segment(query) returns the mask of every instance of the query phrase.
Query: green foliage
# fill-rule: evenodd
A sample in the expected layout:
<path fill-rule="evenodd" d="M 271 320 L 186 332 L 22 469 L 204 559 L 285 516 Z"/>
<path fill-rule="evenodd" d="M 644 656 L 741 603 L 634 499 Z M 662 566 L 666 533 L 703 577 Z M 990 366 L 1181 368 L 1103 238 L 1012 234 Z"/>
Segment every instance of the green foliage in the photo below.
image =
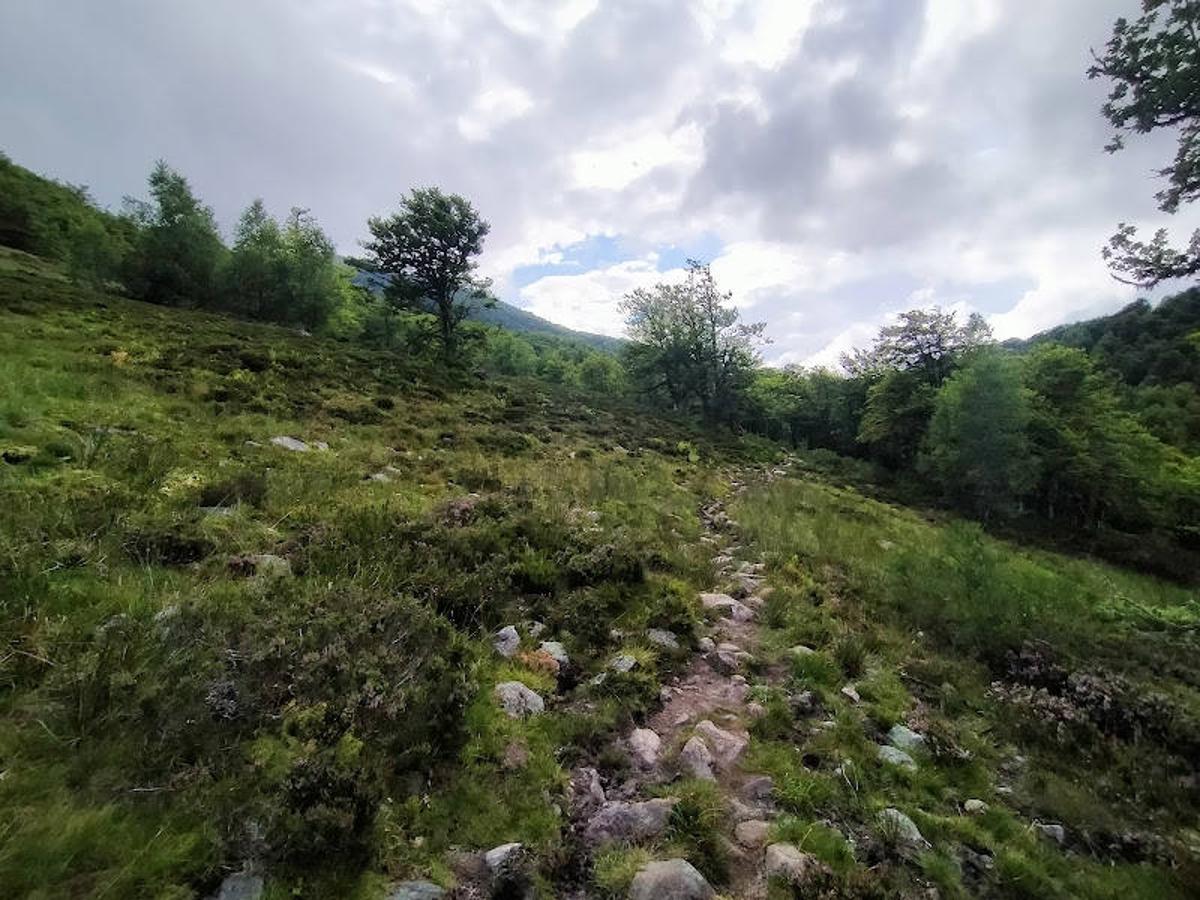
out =
<path fill-rule="evenodd" d="M 669 839 L 682 848 L 684 857 L 710 881 L 720 884 L 727 879 L 728 859 L 723 833 L 727 820 L 725 800 L 718 786 L 711 781 L 688 780 L 671 786 L 670 793 L 677 801 L 671 812 L 669 827 Z"/>

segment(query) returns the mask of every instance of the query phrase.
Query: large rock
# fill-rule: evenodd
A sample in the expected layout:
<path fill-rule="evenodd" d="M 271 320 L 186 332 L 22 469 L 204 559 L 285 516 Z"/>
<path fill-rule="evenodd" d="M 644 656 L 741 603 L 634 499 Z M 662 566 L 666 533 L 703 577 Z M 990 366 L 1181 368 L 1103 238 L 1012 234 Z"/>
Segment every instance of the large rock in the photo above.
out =
<path fill-rule="evenodd" d="M 667 827 L 675 799 L 661 798 L 638 802 L 611 801 L 606 803 L 589 819 L 584 832 L 585 841 L 593 847 L 612 842 L 638 842 L 655 837 L 663 832 Z"/>
<path fill-rule="evenodd" d="M 507 658 L 512 657 L 518 650 L 520 643 L 520 636 L 515 626 L 509 625 L 502 628 L 494 634 L 492 640 L 493 646 L 497 653 Z"/>
<path fill-rule="evenodd" d="M 301 440 L 290 436 L 275 436 L 270 439 L 271 445 L 295 452 L 309 452 L 311 449 L 308 444 Z"/>
<path fill-rule="evenodd" d="M 680 647 L 679 641 L 673 633 L 663 629 L 651 628 L 646 631 L 646 637 L 649 642 L 668 651 L 677 651 Z"/>
<path fill-rule="evenodd" d="M 915 760 L 906 752 L 895 747 L 889 746 L 879 746 L 877 749 L 878 758 L 884 763 L 902 768 L 909 771 L 914 771 L 918 768 Z"/>
<path fill-rule="evenodd" d="M 707 745 L 697 736 L 692 736 L 682 748 L 679 759 L 681 768 L 692 777 L 705 780 L 716 780 L 712 770 L 713 757 Z"/>
<path fill-rule="evenodd" d="M 896 724 L 889 731 L 887 737 L 890 744 L 898 749 L 909 752 L 924 747 L 926 740 L 924 736 L 901 724 Z"/>
<path fill-rule="evenodd" d="M 497 683 L 494 693 L 506 713 L 513 718 L 521 718 L 527 716 L 539 714 L 544 711 L 544 701 L 539 695 L 520 682 L 514 681 Z"/>
<path fill-rule="evenodd" d="M 749 849 L 757 849 L 763 846 L 766 842 L 770 826 L 768 822 L 761 820 L 749 820 L 736 824 L 734 832 L 735 838 L 740 845 Z"/>
<path fill-rule="evenodd" d="M 386 900 L 439 900 L 446 895 L 445 889 L 429 881 L 405 881 L 392 886 L 386 896 Z"/>
<path fill-rule="evenodd" d="M 759 804 L 771 804 L 774 794 L 774 782 L 770 776 L 760 775 L 747 779 L 742 785 L 740 793 L 748 802 Z"/>
<path fill-rule="evenodd" d="M 728 594 L 720 593 L 702 593 L 698 596 L 704 609 L 716 609 L 736 622 L 743 622 L 750 621 L 754 616 L 753 610 Z"/>
<path fill-rule="evenodd" d="M 697 724 L 695 731 L 704 741 L 712 753 L 719 768 L 727 768 L 735 763 L 744 751 L 748 742 L 746 738 L 722 729 L 709 720 L 705 720 Z"/>
<path fill-rule="evenodd" d="M 963 807 L 965 812 L 970 815 L 980 815 L 988 810 L 988 804 L 982 800 L 977 798 L 970 798 L 965 801 Z"/>
<path fill-rule="evenodd" d="M 880 814 L 880 821 L 886 827 L 894 829 L 901 844 L 911 847 L 927 846 L 927 842 L 912 819 L 898 809 L 892 808 L 886 808 Z"/>
<path fill-rule="evenodd" d="M 651 862 L 642 868 L 635 877 L 630 887 L 629 900 L 710 900 L 715 897 L 715 892 L 699 871 L 686 861 L 681 859 Z"/>
<path fill-rule="evenodd" d="M 764 873 L 768 879 L 775 878 L 797 887 L 802 886 L 821 870 L 821 864 L 816 857 L 802 852 L 792 844 L 778 843 L 767 846 L 764 863 Z"/>
<path fill-rule="evenodd" d="M 661 748 L 661 737 L 651 729 L 638 728 L 633 730 L 627 740 L 631 758 L 636 765 L 644 769 L 652 769 L 657 765 Z"/>
<path fill-rule="evenodd" d="M 223 881 L 214 900 L 259 900 L 264 892 L 264 883 L 262 878 L 256 875 L 245 873 L 238 873 L 227 877 Z"/>
<path fill-rule="evenodd" d="M 518 842 L 511 842 L 493 848 L 485 853 L 484 858 L 489 870 L 494 874 L 500 874 L 510 868 L 522 853 L 523 845 Z"/>
<path fill-rule="evenodd" d="M 712 669 L 721 675 L 732 675 L 739 672 L 742 661 L 736 653 L 726 650 L 716 649 L 706 655 L 705 660 Z"/>

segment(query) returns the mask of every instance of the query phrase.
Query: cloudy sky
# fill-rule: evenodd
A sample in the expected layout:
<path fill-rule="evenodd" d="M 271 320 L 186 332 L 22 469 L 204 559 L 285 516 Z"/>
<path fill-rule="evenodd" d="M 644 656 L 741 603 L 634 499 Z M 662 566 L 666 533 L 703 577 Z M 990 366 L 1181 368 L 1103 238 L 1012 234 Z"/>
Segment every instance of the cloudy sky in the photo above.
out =
<path fill-rule="evenodd" d="M 1119 220 L 1157 226 L 1154 171 L 1171 156 L 1170 138 L 1142 140 L 1115 157 L 1102 152 L 1108 134 L 1098 112 L 1105 86 L 1085 79 L 1090 48 L 1102 46 L 1116 16 L 1137 14 L 1138 0 L 471 0 L 6 0 L 0 6 L 0 148 L 25 166 L 90 188 L 106 206 L 144 192 L 145 175 L 157 157 L 184 171 L 228 232 L 239 211 L 258 195 L 279 215 L 294 205 L 310 207 L 344 253 L 356 253 L 369 215 L 387 212 L 408 187 L 433 184 L 468 196 L 493 225 L 481 264 L 502 298 L 569 327 L 620 334 L 619 298 L 633 287 L 675 277 L 687 257 L 707 259 L 747 319 L 768 322 L 770 362 L 830 363 L 900 310 L 934 304 L 983 312 L 1003 338 L 1114 309 L 1137 296 L 1108 277 L 1098 251 Z M 1168 223 L 1182 235 L 1200 223 L 1184 212 Z"/>

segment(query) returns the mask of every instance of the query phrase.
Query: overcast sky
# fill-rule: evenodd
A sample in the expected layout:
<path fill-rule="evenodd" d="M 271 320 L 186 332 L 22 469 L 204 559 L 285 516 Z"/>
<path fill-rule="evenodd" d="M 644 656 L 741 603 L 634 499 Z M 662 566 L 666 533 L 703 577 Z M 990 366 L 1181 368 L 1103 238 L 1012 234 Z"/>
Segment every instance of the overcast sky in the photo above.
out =
<path fill-rule="evenodd" d="M 358 252 L 368 215 L 388 212 L 409 187 L 434 184 L 469 197 L 492 224 L 481 265 L 502 298 L 569 327 L 620 334 L 619 298 L 634 287 L 676 277 L 687 256 L 706 259 L 748 319 L 768 322 L 770 362 L 830 363 L 900 310 L 933 304 L 983 312 L 1001 337 L 1026 335 L 1054 324 L 1113 310 L 1137 295 L 1109 278 L 1098 252 L 1118 221 L 1171 226 L 1181 235 L 1200 223 L 1186 212 L 1168 221 L 1154 209 L 1155 171 L 1170 159 L 1170 138 L 1139 140 L 1115 157 L 1104 153 L 1103 84 L 1085 79 L 1090 48 L 1102 46 L 1117 15 L 1137 15 L 1138 0 L 662 0 L 39 0 L 0 2 L 0 150 L 34 170 L 89 187 L 101 203 L 116 207 L 124 194 L 142 195 L 149 166 L 160 157 L 185 173 L 228 233 L 241 210 L 258 195 L 280 216 L 294 205 L 309 207 L 345 254 Z"/>

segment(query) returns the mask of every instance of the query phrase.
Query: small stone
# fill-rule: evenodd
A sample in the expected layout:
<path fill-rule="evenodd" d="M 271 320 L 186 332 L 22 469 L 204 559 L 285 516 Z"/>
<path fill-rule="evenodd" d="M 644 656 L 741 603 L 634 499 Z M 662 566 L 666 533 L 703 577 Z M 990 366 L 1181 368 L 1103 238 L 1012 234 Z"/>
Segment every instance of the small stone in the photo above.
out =
<path fill-rule="evenodd" d="M 855 687 L 852 685 L 848 685 L 841 688 L 841 693 L 855 704 L 861 703 L 861 698 Z"/>
<path fill-rule="evenodd" d="M 913 758 L 907 753 L 897 748 L 890 746 L 879 746 L 877 749 L 877 755 L 880 760 L 887 764 L 896 766 L 911 771 L 917 770 L 917 765 Z"/>
<path fill-rule="evenodd" d="M 646 635 L 648 641 L 653 644 L 669 651 L 675 651 L 679 649 L 680 645 L 678 640 L 672 632 L 662 629 L 651 628 L 647 630 Z"/>
<path fill-rule="evenodd" d="M 695 778 L 706 780 L 715 780 L 712 768 L 713 757 L 706 744 L 699 737 L 692 735 L 685 744 L 680 753 L 680 763 L 685 772 Z"/>
<path fill-rule="evenodd" d="M 716 646 L 714 641 L 708 637 L 702 637 L 697 643 L 698 649 L 702 652 L 706 653 L 715 650 Z"/>
<path fill-rule="evenodd" d="M 928 843 L 923 837 L 913 820 L 902 812 L 894 808 L 886 808 L 880 814 L 881 822 L 896 829 L 897 835 L 902 843 L 911 846 L 924 846 Z"/>
<path fill-rule="evenodd" d="M 226 877 L 222 882 L 218 892 L 215 896 L 215 900 L 259 900 L 264 892 L 264 883 L 261 877 L 246 873 L 238 873 Z"/>
<path fill-rule="evenodd" d="M 660 798 L 640 802 L 608 801 L 591 818 L 586 825 L 584 837 L 589 846 L 597 846 L 610 842 L 636 842 L 655 837 L 666 829 L 675 803 L 674 799 Z"/>
<path fill-rule="evenodd" d="M 600 779 L 598 771 L 592 767 L 582 767 L 572 772 L 568 787 L 568 804 L 573 814 L 584 818 L 607 801 Z"/>
<path fill-rule="evenodd" d="M 774 787 L 773 779 L 769 776 L 759 775 L 748 779 L 743 783 L 740 793 L 748 801 L 759 804 L 770 803 L 773 797 Z"/>
<path fill-rule="evenodd" d="M 514 681 L 497 683 L 494 692 L 505 712 L 512 718 L 521 718 L 527 716 L 539 714 L 544 711 L 544 701 L 539 695 L 520 682 Z"/>
<path fill-rule="evenodd" d="M 633 670 L 638 664 L 636 658 L 628 654 L 622 654 L 613 658 L 608 664 L 608 668 L 619 673 L 627 673 Z"/>
<path fill-rule="evenodd" d="M 429 881 L 407 881 L 393 885 L 386 896 L 386 900 L 439 900 L 444 897 L 446 893 L 445 889 Z"/>
<path fill-rule="evenodd" d="M 290 436 L 277 436 L 270 439 L 270 443 L 275 446 L 294 452 L 309 452 L 310 448 L 308 444 L 301 440 Z"/>
<path fill-rule="evenodd" d="M 502 628 L 493 635 L 492 644 L 497 653 L 507 658 L 512 657 L 518 650 L 520 643 L 520 635 L 514 626 L 509 625 Z"/>
<path fill-rule="evenodd" d="M 965 812 L 970 815 L 979 815 L 988 810 L 988 804 L 980 799 L 973 798 L 966 800 L 963 807 Z"/>
<path fill-rule="evenodd" d="M 803 657 L 813 655 L 816 651 L 812 648 L 805 645 L 797 645 L 790 648 L 788 652 L 795 657 Z"/>
<path fill-rule="evenodd" d="M 506 746 L 502 762 L 502 766 L 505 770 L 514 771 L 522 769 L 527 765 L 529 758 L 529 752 L 527 747 L 522 741 L 512 741 Z"/>
<path fill-rule="evenodd" d="M 896 724 L 889 731 L 887 736 L 889 742 L 892 746 L 905 751 L 911 751 L 924 746 L 926 741 L 924 735 L 918 733 L 901 724 Z"/>
<path fill-rule="evenodd" d="M 682 858 L 670 860 L 650 862 L 643 867 L 634 878 L 629 891 L 630 900 L 711 900 L 716 896 L 713 889 L 698 870 Z"/>
<path fill-rule="evenodd" d="M 705 609 L 713 609 L 721 611 L 735 622 L 745 622 L 753 619 L 753 610 L 741 603 L 730 595 L 722 593 L 700 593 L 699 598 Z"/>
<path fill-rule="evenodd" d="M 1065 829 L 1061 824 L 1043 823 L 1035 823 L 1034 828 L 1044 837 L 1060 845 L 1065 842 Z"/>
<path fill-rule="evenodd" d="M 523 845 L 518 842 L 512 842 L 495 847 L 485 853 L 485 860 L 490 871 L 495 874 L 503 871 L 515 861 L 522 851 Z"/>
<path fill-rule="evenodd" d="M 768 879 L 776 878 L 796 887 L 802 886 L 821 870 L 821 863 L 810 854 L 803 853 L 792 844 L 778 843 L 767 846 L 764 864 L 764 873 Z"/>
<path fill-rule="evenodd" d="M 329 444 L 324 441 L 315 441 L 312 446 L 319 451 L 329 451 Z"/>
<path fill-rule="evenodd" d="M 527 631 L 531 637 L 536 638 L 540 636 L 546 629 L 546 625 L 539 621 L 535 621 L 529 624 Z"/>
<path fill-rule="evenodd" d="M 724 675 L 731 675 L 737 673 L 741 666 L 741 659 L 734 653 L 718 649 L 706 655 L 704 660 L 717 672 Z"/>
<path fill-rule="evenodd" d="M 253 567 L 254 576 L 264 578 L 289 578 L 293 575 L 290 563 L 285 558 L 272 554 L 256 554 L 248 558 Z"/>
<path fill-rule="evenodd" d="M 737 842 L 748 849 L 757 849 L 765 844 L 770 827 L 768 822 L 761 820 L 750 820 L 736 824 L 734 832 Z"/>
<path fill-rule="evenodd" d="M 562 643 L 557 641 L 543 641 L 539 646 L 540 650 L 548 655 L 556 661 L 560 667 L 567 667 L 570 663 L 570 659 Z"/>
<path fill-rule="evenodd" d="M 745 749 L 748 742 L 746 738 L 720 728 L 708 719 L 697 724 L 695 731 L 704 741 L 708 746 L 719 768 L 727 768 L 737 761 Z"/>
<path fill-rule="evenodd" d="M 815 715 L 820 707 L 820 702 L 814 693 L 810 691 L 803 691 L 789 697 L 789 706 L 794 715 L 798 717 L 805 717 Z"/>
<path fill-rule="evenodd" d="M 644 769 L 652 769 L 657 765 L 661 746 L 661 739 L 657 733 L 652 730 L 643 728 L 636 728 L 630 735 L 627 741 L 631 757 L 636 765 Z"/>

